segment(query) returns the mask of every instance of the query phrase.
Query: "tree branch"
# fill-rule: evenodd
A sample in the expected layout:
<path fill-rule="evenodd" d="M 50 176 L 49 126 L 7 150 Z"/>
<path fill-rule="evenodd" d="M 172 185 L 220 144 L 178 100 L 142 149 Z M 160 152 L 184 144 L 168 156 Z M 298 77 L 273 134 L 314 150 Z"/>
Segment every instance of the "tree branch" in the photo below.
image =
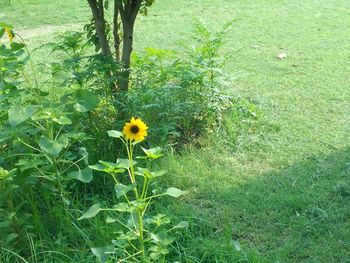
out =
<path fill-rule="evenodd" d="M 121 17 L 124 22 L 125 16 L 126 18 L 124 9 L 123 5 L 122 0 L 115 0 L 115 4 L 117 7 L 121 16 Z"/>
<path fill-rule="evenodd" d="M 131 6 L 130 20 L 134 23 L 134 22 L 141 7 L 142 0 L 130 0 L 132 1 Z"/>

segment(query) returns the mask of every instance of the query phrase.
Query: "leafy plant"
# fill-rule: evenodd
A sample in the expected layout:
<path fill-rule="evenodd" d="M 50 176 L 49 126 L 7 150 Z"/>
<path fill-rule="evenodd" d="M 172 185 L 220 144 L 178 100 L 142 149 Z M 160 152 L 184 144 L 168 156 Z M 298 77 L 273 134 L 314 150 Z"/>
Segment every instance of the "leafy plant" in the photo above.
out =
<path fill-rule="evenodd" d="M 151 130 L 154 137 L 150 141 L 162 139 L 165 143 L 170 139 L 171 143 L 185 143 L 190 137 L 191 141 L 206 132 L 221 126 L 225 112 L 232 106 L 233 97 L 230 90 L 231 76 L 225 73 L 222 68 L 228 57 L 220 54 L 220 50 L 224 44 L 224 37 L 231 24 L 227 24 L 223 29 L 216 33 L 211 33 L 203 23 L 197 23 L 194 35 L 195 43 L 190 50 L 186 49 L 180 52 L 169 50 L 157 50 L 149 48 L 141 55 L 133 55 L 132 89 L 125 95 L 120 95 L 118 109 L 125 111 L 122 115 L 137 115 L 148 121 L 151 127 L 158 127 Z M 163 123 L 160 127 L 157 123 Z"/>
<path fill-rule="evenodd" d="M 222 125 L 224 113 L 232 106 L 233 97 L 230 90 L 232 76 L 224 72 L 222 68 L 229 57 L 220 53 L 224 44 L 226 32 L 230 29 L 231 23 L 226 24 L 223 29 L 214 33 L 210 32 L 204 24 L 197 22 L 195 26 L 194 34 L 195 44 L 189 49 L 185 49 L 180 52 L 169 50 L 159 50 L 147 48 L 145 53 L 133 55 L 130 88 L 128 92 L 111 93 L 110 87 L 120 75 L 122 69 L 118 63 L 105 57 L 91 52 L 91 46 L 80 32 L 67 32 L 60 36 L 52 46 L 52 50 L 59 57 L 58 61 L 52 64 L 53 74 L 63 80 L 57 84 L 64 86 L 78 86 L 99 94 L 102 102 L 109 107 L 114 105 L 114 110 L 108 111 L 105 116 L 98 114 L 96 119 L 91 116 L 89 126 L 93 131 L 94 123 L 98 122 L 105 127 L 109 123 L 113 126 L 113 122 L 100 123 L 99 119 L 106 119 L 121 123 L 125 120 L 125 116 L 139 116 L 146 120 L 151 126 L 151 133 L 150 142 L 160 141 L 164 144 L 183 144 L 198 137 L 208 131 L 214 131 Z M 104 129 L 98 129 L 93 132 L 103 145 L 106 140 L 99 131 Z M 113 72 L 112 76 L 109 72 Z"/>
<path fill-rule="evenodd" d="M 147 131 L 148 127 L 139 119 L 132 118 L 131 121 L 124 126 L 123 132 L 113 130 L 107 131 L 110 137 L 119 139 L 125 147 L 127 154 L 127 159 L 119 158 L 114 162 L 99 161 L 98 164 L 89 166 L 91 169 L 109 174 L 113 179 L 114 183 L 115 197 L 120 201 L 109 208 L 99 202 L 91 206 L 78 220 L 94 218 L 99 212 L 104 211 L 108 212 L 106 223 L 117 223 L 116 235 L 116 239 L 112 241 L 112 245 L 106 247 L 92 248 L 92 252 L 98 257 L 101 262 L 106 262 L 110 258 L 120 261 L 133 262 L 165 262 L 166 255 L 169 253 L 168 247 L 175 239 L 169 235 L 171 232 L 183 228 L 187 228 L 188 223 L 183 221 L 172 227 L 167 227 L 170 223 L 170 218 L 164 214 L 160 214 L 152 215 L 149 210 L 152 203 L 156 202 L 157 198 L 164 196 L 179 197 L 187 193 L 174 187 L 170 187 L 164 191 L 157 182 L 159 177 L 165 174 L 163 171 L 152 171 L 148 162 L 162 157 L 161 148 L 158 147 L 149 149 L 141 148 L 144 152 L 144 156 L 134 156 L 134 150 L 138 145 L 147 135 Z M 127 214 L 123 217 L 121 214 Z"/>
<path fill-rule="evenodd" d="M 0 146 L 2 154 L 0 162 L 5 169 L 3 173 L 7 174 L 2 182 L 3 187 L 9 184 L 13 186 L 6 186 L 6 193 L 1 197 L 8 213 L 13 214 L 12 219 L 14 220 L 16 214 L 15 207 L 10 204 L 24 192 L 28 198 L 21 199 L 26 203 L 31 199 L 31 194 L 39 188 L 38 196 L 47 194 L 49 192 L 51 196 L 55 196 L 66 205 L 70 204 L 65 185 L 66 181 L 77 180 L 85 183 L 92 181 L 92 172 L 88 167 L 88 153 L 81 143 L 88 139 L 81 126 L 77 125 L 87 113 L 96 107 L 99 101 L 97 97 L 92 93 L 79 87 L 74 89 L 70 88 L 58 87 L 49 82 L 39 82 L 36 76 L 36 72 L 29 52 L 20 36 L 14 33 L 11 26 L 1 22 L 0 27 L 0 37 L 7 33 L 10 41 L 8 46 L 4 44 L 0 44 Z M 32 216 L 40 214 L 41 208 L 38 203 L 31 202 L 29 208 L 21 212 L 29 211 Z M 26 71 L 25 66 L 28 61 L 32 69 L 29 75 Z M 45 209 L 50 209 L 50 201 L 46 199 Z M 16 209 L 23 209 L 23 204 Z M 19 223 L 16 228 L 20 228 Z"/>

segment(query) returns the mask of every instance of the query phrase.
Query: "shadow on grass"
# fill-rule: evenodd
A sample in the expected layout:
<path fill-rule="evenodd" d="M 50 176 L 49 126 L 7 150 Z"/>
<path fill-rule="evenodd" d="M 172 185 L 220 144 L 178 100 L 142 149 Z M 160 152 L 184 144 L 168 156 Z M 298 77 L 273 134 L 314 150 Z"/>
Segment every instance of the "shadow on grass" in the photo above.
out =
<path fill-rule="evenodd" d="M 210 185 L 211 179 L 202 179 L 211 174 L 204 172 L 212 169 L 212 176 L 220 176 L 220 170 L 213 172 L 214 163 L 207 162 L 204 166 L 191 173 L 204 173 L 203 178 L 180 179 L 180 184 L 195 187 L 199 180 L 204 180 L 207 185 L 185 200 L 185 204 L 177 207 L 174 212 L 180 217 L 189 217 L 193 222 L 192 227 L 183 241 L 188 255 L 194 255 L 197 260 L 189 260 L 184 262 L 316 262 L 350 262 L 350 148 L 345 148 L 326 156 L 314 156 L 290 166 L 284 170 L 272 172 L 247 179 L 242 184 L 237 185 L 233 176 L 230 183 L 226 180 L 213 189 Z M 223 164 L 223 170 L 234 169 L 228 164 Z M 240 245 L 240 252 L 238 245 L 237 240 Z"/>

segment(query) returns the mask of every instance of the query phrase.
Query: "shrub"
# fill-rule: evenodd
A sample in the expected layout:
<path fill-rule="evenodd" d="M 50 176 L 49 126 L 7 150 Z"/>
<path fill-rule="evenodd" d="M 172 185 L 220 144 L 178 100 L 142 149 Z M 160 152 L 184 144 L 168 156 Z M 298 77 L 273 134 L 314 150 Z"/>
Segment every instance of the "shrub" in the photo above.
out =
<path fill-rule="evenodd" d="M 1 234 L 0 244 L 4 245 L 18 238 L 25 238 L 24 232 L 30 228 L 23 226 L 23 217 L 19 219 L 17 213 L 21 210 L 21 215 L 26 214 L 34 220 L 24 220 L 34 223 L 35 216 L 51 211 L 51 201 L 60 202 L 68 207 L 70 203 L 67 187 L 67 181 L 77 180 L 83 182 L 90 182 L 92 178 L 92 172 L 88 167 L 88 154 L 82 144 L 88 137 L 79 123 L 98 103 L 98 98 L 90 92 L 77 87 L 76 88 L 58 87 L 51 82 L 39 82 L 36 76 L 36 71 L 31 60 L 30 54 L 19 36 L 14 34 L 10 26 L 2 23 L 0 27 L 0 38 L 6 31 L 9 36 L 10 43 L 0 45 L 0 123 L 1 127 L 0 136 L 0 147 L 2 152 L 0 162 L 2 175 L 0 181 L 0 188 L 6 188 L 6 191 L 1 191 L 1 208 L 8 214 L 0 218 L 2 224 L 8 225 L 14 231 L 11 233 Z M 37 225 L 35 229 L 43 235 L 47 234 L 44 226 Z M 25 66 L 27 62 L 32 66 L 31 75 L 27 73 Z M 62 215 L 64 211 L 53 215 L 54 219 Z M 53 223 L 47 218 L 47 224 Z M 33 195 L 37 201 L 33 202 Z"/>
<path fill-rule="evenodd" d="M 228 57 L 219 54 L 224 43 L 224 37 L 231 24 L 227 24 L 222 30 L 216 33 L 212 33 L 201 23 L 195 24 L 194 38 L 195 42 L 192 48 L 178 52 L 170 50 L 156 50 L 149 47 L 143 54 L 133 55 L 130 88 L 128 92 L 117 92 L 114 84 L 120 75 L 123 68 L 112 59 L 93 52 L 93 48 L 84 38 L 82 33 L 74 32 L 66 32 L 58 38 L 56 43 L 52 44 L 52 51 L 56 53 L 59 59 L 57 62 L 51 64 L 54 76 L 62 77 L 61 86 L 71 86 L 77 85 L 98 94 L 101 99 L 110 105 L 114 105 L 115 109 L 107 119 L 115 119 L 120 125 L 130 116 L 138 116 L 144 119 L 153 127 L 158 127 L 151 129 L 150 143 L 161 141 L 164 144 L 181 144 L 191 141 L 214 127 L 223 120 L 223 114 L 231 105 L 232 98 L 229 91 L 231 83 L 230 76 L 221 69 Z"/>
<path fill-rule="evenodd" d="M 127 95 L 117 101 L 119 109 L 123 110 L 126 116 L 132 115 L 144 118 L 151 126 L 160 128 L 151 130 L 154 137 L 150 137 L 151 141 L 162 139 L 163 142 L 175 143 L 179 142 L 183 143 L 191 141 L 222 122 L 224 113 L 232 104 L 232 97 L 229 92 L 230 84 L 230 77 L 221 70 L 227 57 L 219 55 L 224 42 L 224 35 L 230 24 L 226 25 L 223 30 L 217 33 L 211 33 L 202 23 L 196 23 L 195 42 L 192 49 L 179 52 L 168 50 L 157 50 L 148 48 L 144 54 L 134 56 L 131 89 Z"/>

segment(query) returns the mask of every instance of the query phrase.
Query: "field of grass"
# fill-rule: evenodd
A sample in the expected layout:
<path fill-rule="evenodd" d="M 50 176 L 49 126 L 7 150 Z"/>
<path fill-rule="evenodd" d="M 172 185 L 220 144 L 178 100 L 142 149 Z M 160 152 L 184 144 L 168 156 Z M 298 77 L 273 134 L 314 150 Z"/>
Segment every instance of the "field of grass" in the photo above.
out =
<path fill-rule="evenodd" d="M 350 86 L 349 82 L 350 56 L 350 14 L 350 2 L 345 0 L 334 1 L 258 0 L 181 0 L 177 1 L 159 0 L 146 18 L 141 16 L 136 25 L 135 50 L 140 51 L 146 47 L 179 49 L 179 42 L 191 45 L 191 26 L 194 18 L 202 19 L 212 30 L 233 19 L 233 27 L 227 36 L 226 52 L 235 53 L 225 69 L 238 76 L 231 90 L 236 95 L 256 101 L 262 113 L 261 126 L 241 135 L 234 148 L 228 136 L 215 136 L 206 140 L 202 148 L 189 148 L 180 155 L 168 156 L 161 164 L 169 171 L 169 180 L 181 188 L 191 190 L 182 203 L 164 206 L 177 217 L 191 220 L 191 227 L 178 245 L 190 259 L 192 255 L 202 255 L 198 262 L 283 262 L 350 262 Z M 21 32 L 32 48 L 51 40 L 61 31 L 80 28 L 89 18 L 89 10 L 85 1 L 77 0 L 12 0 L 10 4 L 0 8 L 0 19 L 14 25 Z M 227 129 L 234 129 L 235 121 L 228 115 Z M 287 57 L 283 59 L 276 58 L 279 53 L 286 53 Z M 241 251 L 237 252 L 234 245 L 238 240 Z"/>

